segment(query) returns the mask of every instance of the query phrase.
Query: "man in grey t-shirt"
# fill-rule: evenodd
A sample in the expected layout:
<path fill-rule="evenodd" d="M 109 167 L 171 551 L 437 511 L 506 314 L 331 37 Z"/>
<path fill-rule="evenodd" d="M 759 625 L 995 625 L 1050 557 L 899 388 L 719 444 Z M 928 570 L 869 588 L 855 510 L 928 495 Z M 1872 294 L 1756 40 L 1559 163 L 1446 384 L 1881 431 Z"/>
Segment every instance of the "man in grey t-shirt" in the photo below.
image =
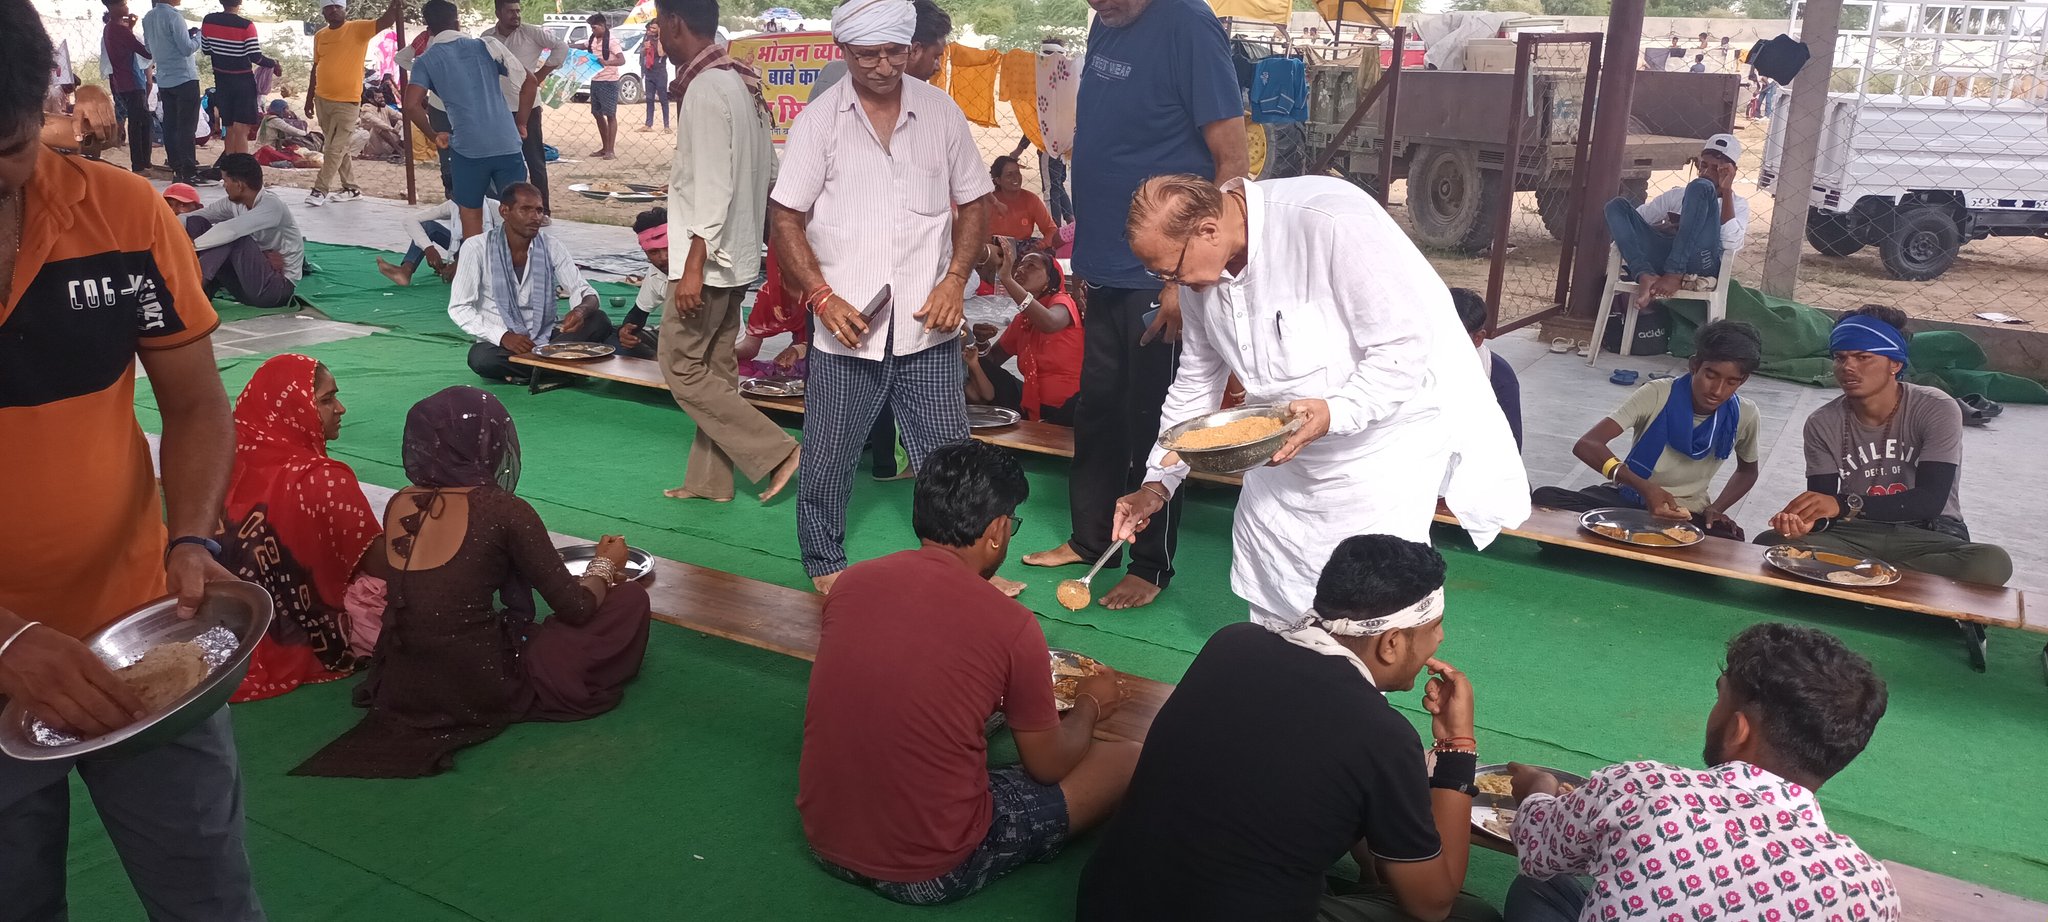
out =
<path fill-rule="evenodd" d="M 1815 411 L 1804 426 L 1808 488 L 1771 519 L 1772 530 L 1758 537 L 1758 543 L 1774 544 L 1786 541 L 1880 559 L 1901 567 L 1992 586 L 2004 585 L 2013 574 L 2008 552 L 1998 546 L 1971 542 L 1959 507 L 1962 419 L 1955 400 L 1940 390 L 1899 381 L 1905 365 L 1904 314 L 1893 308 L 1869 305 L 1843 315 L 1831 336 L 1834 374 L 1844 394 Z M 1981 670 L 1982 627 L 1966 626 L 1973 636 L 1973 659 Z"/>

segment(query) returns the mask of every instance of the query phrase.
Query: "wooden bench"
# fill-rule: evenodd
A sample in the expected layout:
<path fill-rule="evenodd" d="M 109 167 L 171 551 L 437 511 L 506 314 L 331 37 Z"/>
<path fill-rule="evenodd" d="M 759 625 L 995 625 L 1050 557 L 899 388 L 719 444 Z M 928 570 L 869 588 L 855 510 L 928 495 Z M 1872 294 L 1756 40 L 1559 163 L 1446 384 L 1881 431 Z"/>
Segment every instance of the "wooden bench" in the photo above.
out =
<path fill-rule="evenodd" d="M 530 355 L 513 356 L 511 362 L 534 369 L 529 389 L 537 394 L 553 387 L 542 379 L 544 374 L 555 373 L 600 379 L 665 390 L 667 386 L 658 365 L 654 361 L 614 355 L 603 359 L 571 361 L 553 360 Z M 1070 427 L 1030 420 L 1022 420 L 1015 424 L 997 429 L 976 430 L 971 434 L 976 440 L 1022 452 L 1069 458 L 1074 454 L 1073 431 Z M 802 397 L 767 397 L 744 395 L 749 403 L 764 410 L 801 414 L 805 410 Z M 1192 479 L 1227 485 L 1242 485 L 1242 476 L 1193 473 Z"/>
<path fill-rule="evenodd" d="M 738 575 L 657 557 L 653 575 L 642 583 L 651 597 L 653 617 L 666 623 L 808 661 L 815 661 L 824 597 L 811 592 L 771 584 Z M 1132 696 L 1113 715 L 1096 726 L 1098 737 L 1142 741 L 1154 716 L 1173 688 L 1168 684 L 1126 673 L 1126 686 Z M 551 534 L 557 547 L 591 542 L 571 536 Z"/>
<path fill-rule="evenodd" d="M 1795 591 L 1955 620 L 2048 634 L 2048 620 L 2031 624 L 2026 617 L 2024 593 L 2019 590 L 1968 583 L 1914 571 L 1903 571 L 1900 582 L 1887 587 L 1855 588 L 1818 583 L 1794 577 L 1764 563 L 1762 545 L 1708 536 L 1702 543 L 1685 548 L 1663 548 L 1626 545 L 1592 535 L 1580 528 L 1580 513 L 1537 507 L 1527 521 L 1502 533 L 1543 543 L 1647 563 L 1779 587 Z M 1455 516 L 1440 508 L 1436 521 L 1455 525 Z"/>

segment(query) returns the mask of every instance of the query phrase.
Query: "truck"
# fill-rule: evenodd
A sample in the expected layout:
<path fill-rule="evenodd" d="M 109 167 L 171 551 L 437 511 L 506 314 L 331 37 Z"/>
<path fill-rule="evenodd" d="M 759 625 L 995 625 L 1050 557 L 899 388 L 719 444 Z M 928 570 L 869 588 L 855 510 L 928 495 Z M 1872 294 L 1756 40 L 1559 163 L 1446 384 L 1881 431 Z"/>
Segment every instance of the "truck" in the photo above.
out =
<path fill-rule="evenodd" d="M 2048 3 L 1934 3 L 1852 0 L 1844 4 L 1831 86 L 1825 101 L 1807 211 L 1806 240 L 1815 251 L 1829 257 L 1846 257 L 1875 246 L 1887 276 L 1903 281 L 1937 279 L 1953 265 L 1965 243 L 1995 237 L 2048 237 L 2048 69 Z M 1758 188 L 1777 194 L 1790 117 L 1782 103 L 1767 136 Z M 1795 30 L 1804 7 L 1795 9 Z"/>
<path fill-rule="evenodd" d="M 1388 179 L 1407 178 L 1406 205 L 1414 236 L 1425 245 L 1470 255 L 1482 254 L 1492 241 L 1497 213 L 1504 207 L 1501 178 L 1509 157 L 1508 130 L 1514 77 L 1512 73 L 1433 70 L 1403 71 L 1399 78 L 1397 114 L 1391 133 L 1382 122 L 1385 107 L 1379 103 L 1338 150 L 1331 167 L 1368 190 L 1384 189 Z M 1651 172 L 1681 169 L 1698 154 L 1703 138 L 1731 130 L 1739 86 L 1736 75 L 1638 71 L 1619 194 L 1639 204 L 1646 199 Z M 1533 71 L 1513 188 L 1535 193 L 1539 213 L 1550 235 L 1562 239 L 1568 225 L 1580 119 L 1587 114 L 1583 70 Z M 1310 160 L 1329 148 L 1356 104 L 1359 68 L 1329 63 L 1310 67 L 1310 117 L 1305 134 Z M 1394 177 L 1378 177 L 1382 145 L 1393 146 Z"/>

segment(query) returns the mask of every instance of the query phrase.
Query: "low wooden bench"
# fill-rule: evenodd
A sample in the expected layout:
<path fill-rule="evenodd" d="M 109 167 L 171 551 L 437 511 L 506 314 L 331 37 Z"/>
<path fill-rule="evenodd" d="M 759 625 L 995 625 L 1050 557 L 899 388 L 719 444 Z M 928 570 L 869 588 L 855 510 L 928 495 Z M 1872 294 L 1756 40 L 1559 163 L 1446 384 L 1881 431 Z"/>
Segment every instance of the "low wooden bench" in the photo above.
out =
<path fill-rule="evenodd" d="M 513 356 L 512 362 L 535 370 L 529 389 L 537 394 L 552 387 L 542 379 L 544 374 L 554 373 L 600 379 L 665 390 L 667 386 L 658 365 L 650 360 L 616 356 L 593 360 L 568 361 L 548 359 L 530 355 Z M 1069 458 L 1074 456 L 1073 431 L 1070 427 L 1030 420 L 1022 420 L 1015 424 L 997 429 L 976 430 L 972 434 L 976 440 L 1022 452 Z M 764 410 L 802 414 L 805 408 L 802 397 L 767 397 L 744 395 L 749 403 Z M 1192 479 L 1227 485 L 1242 485 L 1242 476 L 1194 473 Z"/>
<path fill-rule="evenodd" d="M 1504 534 L 1593 553 L 1779 587 L 1795 591 L 1955 620 L 2048 634 L 2048 620 L 2031 624 L 2026 617 L 2024 593 L 2020 590 L 1969 583 L 1908 570 L 1895 585 L 1872 588 L 1836 586 L 1800 579 L 1773 568 L 1764 561 L 1762 545 L 1708 536 L 1702 543 L 1684 548 L 1663 548 L 1626 545 L 1589 534 L 1580 527 L 1580 513 L 1537 507 L 1522 525 L 1504 530 Z M 1440 523 L 1455 524 L 1456 518 L 1440 507 L 1437 518 Z"/>
<path fill-rule="evenodd" d="M 824 598 L 820 595 L 665 558 L 655 558 L 654 574 L 643 583 L 651 598 L 653 617 L 666 623 L 808 661 L 815 661 Z M 1110 718 L 1097 725 L 1098 737 L 1142 741 L 1153 718 L 1173 688 L 1168 684 L 1126 673 L 1126 687 L 1132 695 Z M 590 543 L 584 539 L 553 533 L 556 547 Z"/>

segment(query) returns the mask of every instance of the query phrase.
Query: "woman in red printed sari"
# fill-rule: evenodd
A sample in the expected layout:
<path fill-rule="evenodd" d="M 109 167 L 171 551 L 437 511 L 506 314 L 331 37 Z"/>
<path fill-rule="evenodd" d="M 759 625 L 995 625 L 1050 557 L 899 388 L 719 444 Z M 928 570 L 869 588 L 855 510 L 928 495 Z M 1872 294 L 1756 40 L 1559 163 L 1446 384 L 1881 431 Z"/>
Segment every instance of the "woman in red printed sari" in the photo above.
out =
<path fill-rule="evenodd" d="M 276 603 L 275 619 L 252 655 L 249 672 L 231 700 L 241 702 L 277 696 L 303 684 L 330 681 L 351 675 L 374 644 L 374 625 L 353 628 L 344 609 L 345 593 L 364 553 L 381 528 L 351 468 L 327 456 L 326 442 L 338 436 L 343 411 L 333 376 L 312 357 L 284 353 L 268 360 L 258 369 L 237 400 L 234 412 L 237 446 L 222 535 L 222 564 L 241 578 L 266 587 Z"/>

